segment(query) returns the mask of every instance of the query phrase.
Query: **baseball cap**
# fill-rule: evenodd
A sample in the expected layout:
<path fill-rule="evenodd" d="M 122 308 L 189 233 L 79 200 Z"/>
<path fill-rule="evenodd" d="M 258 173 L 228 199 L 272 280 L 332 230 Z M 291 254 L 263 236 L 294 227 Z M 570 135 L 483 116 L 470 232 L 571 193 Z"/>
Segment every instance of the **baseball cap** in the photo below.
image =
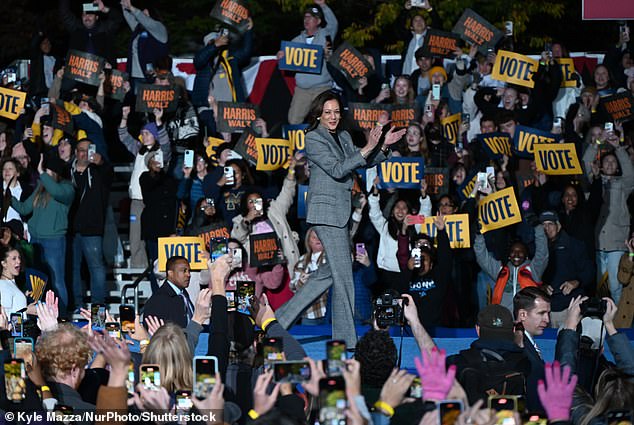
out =
<path fill-rule="evenodd" d="M 547 222 L 547 221 L 555 223 L 559 221 L 557 213 L 553 211 L 543 211 L 539 216 L 539 221 L 542 223 Z"/>
<path fill-rule="evenodd" d="M 316 18 L 319 18 L 321 21 L 322 26 L 325 22 L 325 20 L 323 12 L 320 6 L 318 5 L 309 5 L 305 10 L 304 14 L 309 14 Z"/>
<path fill-rule="evenodd" d="M 497 304 L 493 304 L 487 306 L 479 312 L 477 319 L 477 323 L 480 329 L 480 338 L 483 339 L 508 340 L 513 340 L 514 336 L 513 330 L 514 324 L 511 312 L 506 308 Z"/>

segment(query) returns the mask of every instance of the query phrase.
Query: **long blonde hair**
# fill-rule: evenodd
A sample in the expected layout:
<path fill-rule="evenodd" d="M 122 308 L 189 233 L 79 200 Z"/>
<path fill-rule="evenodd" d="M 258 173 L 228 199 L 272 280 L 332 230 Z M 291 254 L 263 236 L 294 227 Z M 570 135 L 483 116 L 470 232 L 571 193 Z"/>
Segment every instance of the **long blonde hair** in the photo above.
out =
<path fill-rule="evenodd" d="M 193 384 L 193 373 L 192 364 L 193 356 L 190 350 L 187 340 L 183 331 L 179 326 L 172 323 L 168 323 L 159 328 L 152 337 L 148 346 L 143 356 L 143 364 L 158 364 L 160 369 L 161 377 L 161 385 L 171 393 L 181 389 L 191 389 Z"/>
<path fill-rule="evenodd" d="M 595 400 L 587 414 L 583 416 L 580 425 L 589 425 L 595 418 L 603 415 L 611 410 L 626 409 L 634 406 L 634 383 L 630 381 L 633 378 L 617 368 L 608 368 L 600 375 L 595 388 Z"/>
<path fill-rule="evenodd" d="M 297 263 L 302 265 L 302 270 L 306 271 L 311 261 L 312 256 L 313 252 L 310 246 L 310 237 L 313 233 L 316 234 L 314 227 L 312 227 L 307 230 L 304 241 L 306 252 L 304 255 L 303 261 L 301 263 Z M 320 265 L 324 258 L 325 251 L 323 249 L 316 263 Z"/>
<path fill-rule="evenodd" d="M 46 207 L 51 198 L 51 196 L 45 188 L 43 184 L 39 182 L 34 194 L 33 203 L 34 208 L 38 207 L 42 207 L 42 208 Z M 51 176 L 56 183 L 59 183 L 61 180 L 60 176 L 56 173 L 54 171 L 52 176 Z"/>

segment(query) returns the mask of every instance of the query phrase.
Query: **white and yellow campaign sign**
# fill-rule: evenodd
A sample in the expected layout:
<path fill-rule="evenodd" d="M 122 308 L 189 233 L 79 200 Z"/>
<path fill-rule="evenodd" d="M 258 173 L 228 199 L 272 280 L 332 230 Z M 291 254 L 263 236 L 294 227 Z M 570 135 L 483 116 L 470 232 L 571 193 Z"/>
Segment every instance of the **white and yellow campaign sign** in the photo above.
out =
<path fill-rule="evenodd" d="M 286 167 L 288 158 L 293 149 L 293 142 L 283 139 L 256 138 L 256 142 L 258 154 L 256 169 L 262 171 L 273 171 L 281 168 Z"/>
<path fill-rule="evenodd" d="M 159 271 L 166 271 L 166 260 L 174 256 L 182 256 L 188 259 L 191 270 L 202 270 L 207 268 L 207 256 L 204 258 L 202 254 L 207 251 L 202 238 L 198 237 L 166 237 L 158 239 L 158 261 Z"/>
<path fill-rule="evenodd" d="M 534 82 L 532 78 L 533 73 L 537 70 L 539 63 L 538 61 L 526 56 L 508 51 L 501 50 L 496 54 L 496 59 L 491 76 L 493 79 L 532 88 L 534 87 Z"/>
<path fill-rule="evenodd" d="M 6 117 L 12 120 L 17 119 L 20 114 L 20 112 L 24 107 L 26 96 L 26 92 L 4 88 L 0 88 L 0 116 Z"/>
<path fill-rule="evenodd" d="M 444 216 L 445 222 L 445 228 L 447 232 L 451 248 L 471 248 L 470 239 L 469 218 L 469 214 L 455 214 Z M 435 217 L 425 217 L 421 229 L 421 233 L 425 233 L 431 237 L 436 238 L 437 230 L 434 221 Z"/>
<path fill-rule="evenodd" d="M 441 125 L 443 136 L 451 143 L 455 145 L 459 139 L 460 133 L 461 114 L 457 113 L 447 117 L 441 120 Z"/>
<path fill-rule="evenodd" d="M 215 157 L 215 148 L 220 145 L 220 144 L 225 143 L 224 139 L 216 138 L 212 137 L 208 137 L 208 145 L 206 148 L 206 153 L 208 158 L 212 158 Z"/>
<path fill-rule="evenodd" d="M 577 82 L 573 58 L 558 58 L 557 61 L 561 69 L 562 73 L 562 80 L 561 87 L 577 87 Z"/>
<path fill-rule="evenodd" d="M 485 233 L 489 231 L 501 228 L 520 222 L 522 220 L 519 208 L 513 187 L 509 187 L 480 199 L 478 207 L 478 219 L 481 226 L 481 233 Z"/>
<path fill-rule="evenodd" d="M 537 169 L 547 175 L 575 175 L 582 174 L 582 170 L 579 162 L 574 143 L 554 143 L 552 144 L 538 144 L 534 145 L 534 155 Z"/>

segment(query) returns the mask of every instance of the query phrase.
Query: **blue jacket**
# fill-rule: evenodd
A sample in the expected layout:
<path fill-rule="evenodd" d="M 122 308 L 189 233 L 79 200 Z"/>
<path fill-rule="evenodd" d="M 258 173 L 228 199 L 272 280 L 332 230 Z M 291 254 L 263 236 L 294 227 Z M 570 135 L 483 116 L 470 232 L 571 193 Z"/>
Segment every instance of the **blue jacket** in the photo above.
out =
<path fill-rule="evenodd" d="M 208 106 L 208 101 L 209 87 L 213 77 L 212 70 L 212 66 L 215 59 L 221 50 L 216 47 L 214 43 L 209 43 L 197 52 L 194 58 L 194 65 L 197 71 L 192 92 L 192 103 L 195 107 Z M 237 102 L 244 102 L 246 99 L 246 91 L 242 81 L 242 69 L 249 63 L 252 51 L 253 41 L 253 31 L 249 30 L 244 34 L 243 38 L 239 44 L 229 44 L 228 59 L 232 74 L 236 92 Z"/>

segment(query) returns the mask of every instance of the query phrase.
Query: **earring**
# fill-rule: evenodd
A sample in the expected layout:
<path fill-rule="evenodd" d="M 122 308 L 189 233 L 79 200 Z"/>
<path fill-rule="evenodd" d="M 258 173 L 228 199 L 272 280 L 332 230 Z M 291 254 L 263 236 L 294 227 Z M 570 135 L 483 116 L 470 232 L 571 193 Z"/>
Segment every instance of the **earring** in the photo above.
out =
<path fill-rule="evenodd" d="M 321 118 L 322 117 L 317 117 L 318 122 Z"/>

